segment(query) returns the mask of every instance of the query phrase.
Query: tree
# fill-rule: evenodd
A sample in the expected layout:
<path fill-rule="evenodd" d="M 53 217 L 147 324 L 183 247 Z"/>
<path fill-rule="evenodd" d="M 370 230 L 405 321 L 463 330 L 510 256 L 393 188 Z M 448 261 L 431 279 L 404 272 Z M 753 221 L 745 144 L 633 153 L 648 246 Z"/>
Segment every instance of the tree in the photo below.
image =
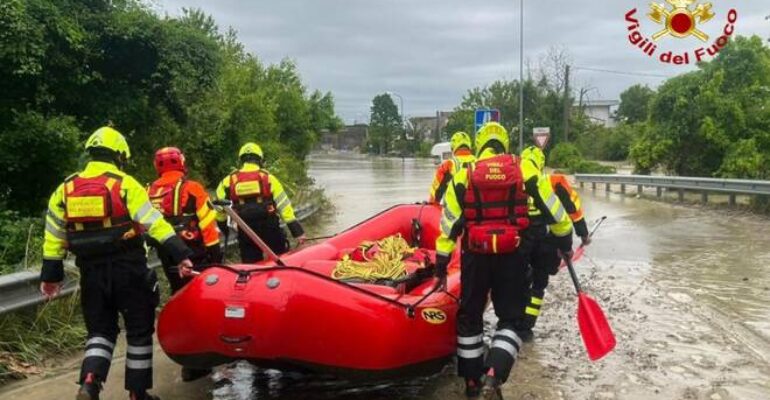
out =
<path fill-rule="evenodd" d="M 650 103 L 656 92 L 647 86 L 638 84 L 630 87 L 620 94 L 621 103 L 618 109 L 617 114 L 619 120 L 630 123 L 635 123 L 645 121 L 648 116 Z"/>
<path fill-rule="evenodd" d="M 709 62 L 699 64 L 699 70 L 669 79 L 661 86 L 651 102 L 647 127 L 631 148 L 631 157 L 640 171 L 646 172 L 659 167 L 670 173 L 689 176 L 721 176 L 741 178 L 768 177 L 766 154 L 770 154 L 770 51 L 758 36 L 749 38 L 738 37 L 722 50 L 716 58 Z"/>
<path fill-rule="evenodd" d="M 395 139 L 400 137 L 403 126 L 402 120 L 398 109 L 391 96 L 387 94 L 381 94 L 374 97 L 372 101 L 369 132 L 370 136 L 370 142 L 378 154 L 386 154 L 391 150 Z"/>

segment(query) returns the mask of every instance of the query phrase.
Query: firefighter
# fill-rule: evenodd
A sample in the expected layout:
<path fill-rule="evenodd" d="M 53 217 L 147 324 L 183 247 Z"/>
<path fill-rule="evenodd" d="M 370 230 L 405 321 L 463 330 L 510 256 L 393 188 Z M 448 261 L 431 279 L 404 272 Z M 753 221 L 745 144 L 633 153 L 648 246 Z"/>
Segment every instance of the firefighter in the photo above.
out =
<path fill-rule="evenodd" d="M 306 240 L 303 228 L 295 216 L 292 205 L 280 181 L 262 167 L 264 158 L 262 148 L 254 143 L 245 143 L 238 152 L 242 168 L 233 172 L 222 180 L 216 190 L 216 198 L 232 201 L 234 209 L 247 224 L 270 248 L 274 252 L 279 255 L 288 251 L 289 247 L 285 232 L 280 225 L 280 220 L 286 223 L 292 235 L 301 246 Z M 264 260 L 262 250 L 247 237 L 245 233 L 239 230 L 238 237 L 241 261 L 245 263 L 252 263 Z M 227 219 L 225 213 L 218 216 L 221 224 Z"/>
<path fill-rule="evenodd" d="M 560 253 L 567 257 L 572 257 L 572 240 L 573 226 L 570 216 L 552 187 L 550 180 L 544 171 L 545 165 L 545 155 L 541 149 L 535 146 L 530 146 L 523 150 L 521 158 L 521 168 L 526 190 L 529 196 L 529 209 L 530 225 L 524 234 L 532 245 L 528 261 L 531 268 L 531 276 L 532 282 L 529 301 L 525 308 L 525 324 L 522 331 L 522 338 L 526 341 L 531 341 L 533 337 L 532 330 L 540 313 L 549 276 L 557 273 L 561 258 Z"/>
<path fill-rule="evenodd" d="M 43 250 L 44 259 L 41 274 L 41 291 L 49 300 L 60 291 L 64 277 L 63 261 L 68 251 L 75 255 L 80 274 L 81 304 L 88 335 L 79 381 L 81 386 L 77 395 L 78 400 L 98 399 L 102 384 L 107 378 L 118 333 L 118 312 L 123 316 L 127 339 L 125 385 L 132 400 L 158 399 L 146 392 L 152 385 L 152 362 L 155 309 L 159 301 L 156 273 L 148 268 L 142 233 L 145 229 L 151 238 L 159 242 L 182 273 L 189 273 L 193 265 L 189 259 L 191 252 L 175 233 L 173 228 L 151 204 L 146 191 L 136 180 L 121 170 L 131 154 L 125 139 L 119 132 L 109 127 L 103 127 L 94 132 L 84 146 L 91 159 L 83 171 L 68 177 L 55 191 L 50 199 L 46 219 Z"/>
<path fill-rule="evenodd" d="M 187 169 L 184 155 L 177 147 L 165 147 L 155 152 L 154 165 L 159 177 L 148 189 L 151 203 L 174 228 L 178 235 L 193 252 L 191 259 L 194 265 L 194 270 L 201 271 L 207 266 L 213 263 L 222 263 L 222 253 L 219 243 L 219 230 L 216 223 L 217 214 L 204 187 L 198 182 L 187 178 Z M 171 288 L 172 294 L 182 288 L 191 278 L 181 277 L 178 272 L 171 256 L 161 245 L 158 249 L 158 255 Z M 210 369 L 194 369 L 182 367 L 181 373 L 182 381 L 189 382 L 208 375 Z"/>
<path fill-rule="evenodd" d="M 435 204 L 440 204 L 447 187 L 451 181 L 452 177 L 462 166 L 475 160 L 472 150 L 471 139 L 467 133 L 463 132 L 455 132 L 450 139 L 450 144 L 452 152 L 452 157 L 442 162 L 436 171 L 429 195 L 429 202 Z"/>
<path fill-rule="evenodd" d="M 489 122 L 481 128 L 476 137 L 477 161 L 461 168 L 455 175 L 445 194 L 441 222 L 441 233 L 436 243 L 437 254 L 436 273 L 441 286 L 446 284 L 447 267 L 458 237 L 462 235 L 461 272 L 461 296 L 457 318 L 457 337 L 458 375 L 465 379 L 467 397 L 495 398 L 500 395 L 499 387 L 508 377 L 522 345 L 517 329 L 521 322 L 528 293 L 524 247 L 520 233 L 528 225 L 527 204 L 518 159 L 508 153 L 509 140 L 507 131 L 497 122 Z M 490 292 L 496 315 L 499 319 L 486 360 L 484 360 L 483 315 Z"/>
<path fill-rule="evenodd" d="M 184 155 L 177 147 L 165 147 L 155 152 L 154 165 L 159 177 L 149 186 L 148 193 L 152 204 L 174 228 L 178 235 L 193 252 L 191 259 L 195 270 L 200 271 L 206 265 L 222 262 L 222 253 L 219 244 L 219 230 L 216 223 L 217 214 L 204 187 L 197 181 L 188 179 Z M 189 279 L 181 279 L 172 259 L 160 246 L 158 253 L 173 294 L 184 286 Z"/>

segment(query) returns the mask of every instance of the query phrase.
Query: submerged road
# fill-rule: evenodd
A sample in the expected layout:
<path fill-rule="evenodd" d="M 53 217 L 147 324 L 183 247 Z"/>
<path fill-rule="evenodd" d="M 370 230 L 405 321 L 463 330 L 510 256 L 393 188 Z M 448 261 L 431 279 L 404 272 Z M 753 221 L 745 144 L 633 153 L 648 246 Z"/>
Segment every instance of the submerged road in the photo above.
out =
<path fill-rule="evenodd" d="M 587 190 L 583 194 L 588 219 L 609 216 L 577 269 L 587 291 L 600 302 L 609 318 L 619 342 L 615 352 L 595 364 L 587 360 L 576 326 L 574 290 L 565 272 L 553 279 L 533 343 L 527 344 L 504 391 L 507 399 L 770 399 L 770 277 L 769 222 L 768 218 L 719 209 L 678 206 Z M 187 384 L 181 382 L 178 368 L 158 350 L 156 354 L 155 393 L 166 399 L 216 399 L 221 400 L 276 399 L 464 399 L 461 382 L 453 377 L 451 364 L 442 374 L 415 381 L 366 386 L 324 378 L 257 370 L 245 362 L 219 368 L 210 378 Z M 373 159 L 352 155 L 315 155 L 311 160 L 311 174 L 325 189 L 337 211 L 311 229 L 311 234 L 335 233 L 391 205 L 426 199 L 434 167 L 431 162 L 419 160 Z M 19 400 L 48 400 L 70 398 L 75 390 L 77 359 L 42 378 L 35 378 L 0 389 L 0 398 Z M 123 358 L 115 360 L 104 399 L 125 399 L 123 388 Z"/>

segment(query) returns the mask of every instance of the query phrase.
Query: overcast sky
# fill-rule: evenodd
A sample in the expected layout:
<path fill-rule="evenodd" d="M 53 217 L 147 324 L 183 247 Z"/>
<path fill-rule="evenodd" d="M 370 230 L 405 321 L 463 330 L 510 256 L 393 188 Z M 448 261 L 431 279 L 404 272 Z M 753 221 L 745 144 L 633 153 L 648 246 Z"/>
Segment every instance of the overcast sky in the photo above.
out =
<path fill-rule="evenodd" d="M 248 50 L 265 62 L 274 63 L 286 57 L 295 59 L 307 88 L 334 92 L 338 115 L 348 122 L 367 120 L 371 99 L 378 93 L 393 91 L 403 96 L 407 116 L 434 115 L 436 110 L 452 110 L 469 88 L 485 85 L 499 78 L 517 78 L 519 73 L 519 1 L 414 0 L 155 0 L 156 10 L 177 16 L 183 6 L 200 8 L 214 17 L 221 28 L 234 27 Z M 573 66 L 670 76 L 686 71 L 688 67 L 668 65 L 647 56 L 629 44 L 624 14 L 636 7 L 642 33 L 649 37 L 661 28 L 646 17 L 649 7 L 649 0 L 525 0 L 525 57 L 533 67 L 550 46 L 561 46 L 568 51 Z M 770 22 L 764 19 L 770 12 L 770 3 L 766 0 L 714 0 L 715 19 L 697 27 L 710 36 L 709 44 L 716 39 L 726 22 L 728 8 L 736 8 L 739 14 L 736 29 L 737 34 L 770 37 Z M 623 89 L 638 82 L 656 86 L 663 79 L 650 76 L 629 76 L 577 69 L 573 77 L 576 87 L 590 88 L 590 99 L 616 99 Z M 692 51 L 707 44 L 693 37 L 682 39 L 666 37 L 659 41 L 659 53 L 667 50 Z"/>

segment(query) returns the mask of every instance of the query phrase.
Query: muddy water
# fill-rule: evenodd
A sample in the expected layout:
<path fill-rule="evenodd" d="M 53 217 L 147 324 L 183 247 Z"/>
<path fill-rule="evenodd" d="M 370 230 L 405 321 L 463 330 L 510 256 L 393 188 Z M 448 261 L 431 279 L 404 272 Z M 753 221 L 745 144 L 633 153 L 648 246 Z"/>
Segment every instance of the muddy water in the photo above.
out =
<path fill-rule="evenodd" d="M 606 214 L 609 218 L 577 267 L 585 288 L 605 309 L 619 342 L 615 352 L 595 364 L 587 360 L 576 325 L 574 292 L 566 272 L 553 277 L 533 343 L 526 344 L 512 376 L 503 389 L 507 399 L 770 399 L 770 252 L 767 247 L 770 232 L 770 219 L 706 208 L 676 206 L 587 190 L 583 194 L 589 220 Z M 435 376 L 413 381 L 363 386 L 359 384 L 269 370 L 258 371 L 245 362 L 219 368 L 210 378 L 186 385 L 180 382 L 178 367 L 156 351 L 156 393 L 167 399 L 459 399 L 464 399 L 461 382 L 452 376 L 452 366 Z M 331 234 L 393 204 L 424 200 L 434 167 L 431 162 L 399 159 L 375 159 L 339 155 L 313 157 L 311 173 L 337 207 L 336 212 L 311 230 L 315 234 Z M 0 398 L 31 399 L 58 399 L 74 390 L 75 361 L 45 379 L 34 379 L 0 391 Z M 122 360 L 116 360 L 104 399 L 122 399 Z"/>

